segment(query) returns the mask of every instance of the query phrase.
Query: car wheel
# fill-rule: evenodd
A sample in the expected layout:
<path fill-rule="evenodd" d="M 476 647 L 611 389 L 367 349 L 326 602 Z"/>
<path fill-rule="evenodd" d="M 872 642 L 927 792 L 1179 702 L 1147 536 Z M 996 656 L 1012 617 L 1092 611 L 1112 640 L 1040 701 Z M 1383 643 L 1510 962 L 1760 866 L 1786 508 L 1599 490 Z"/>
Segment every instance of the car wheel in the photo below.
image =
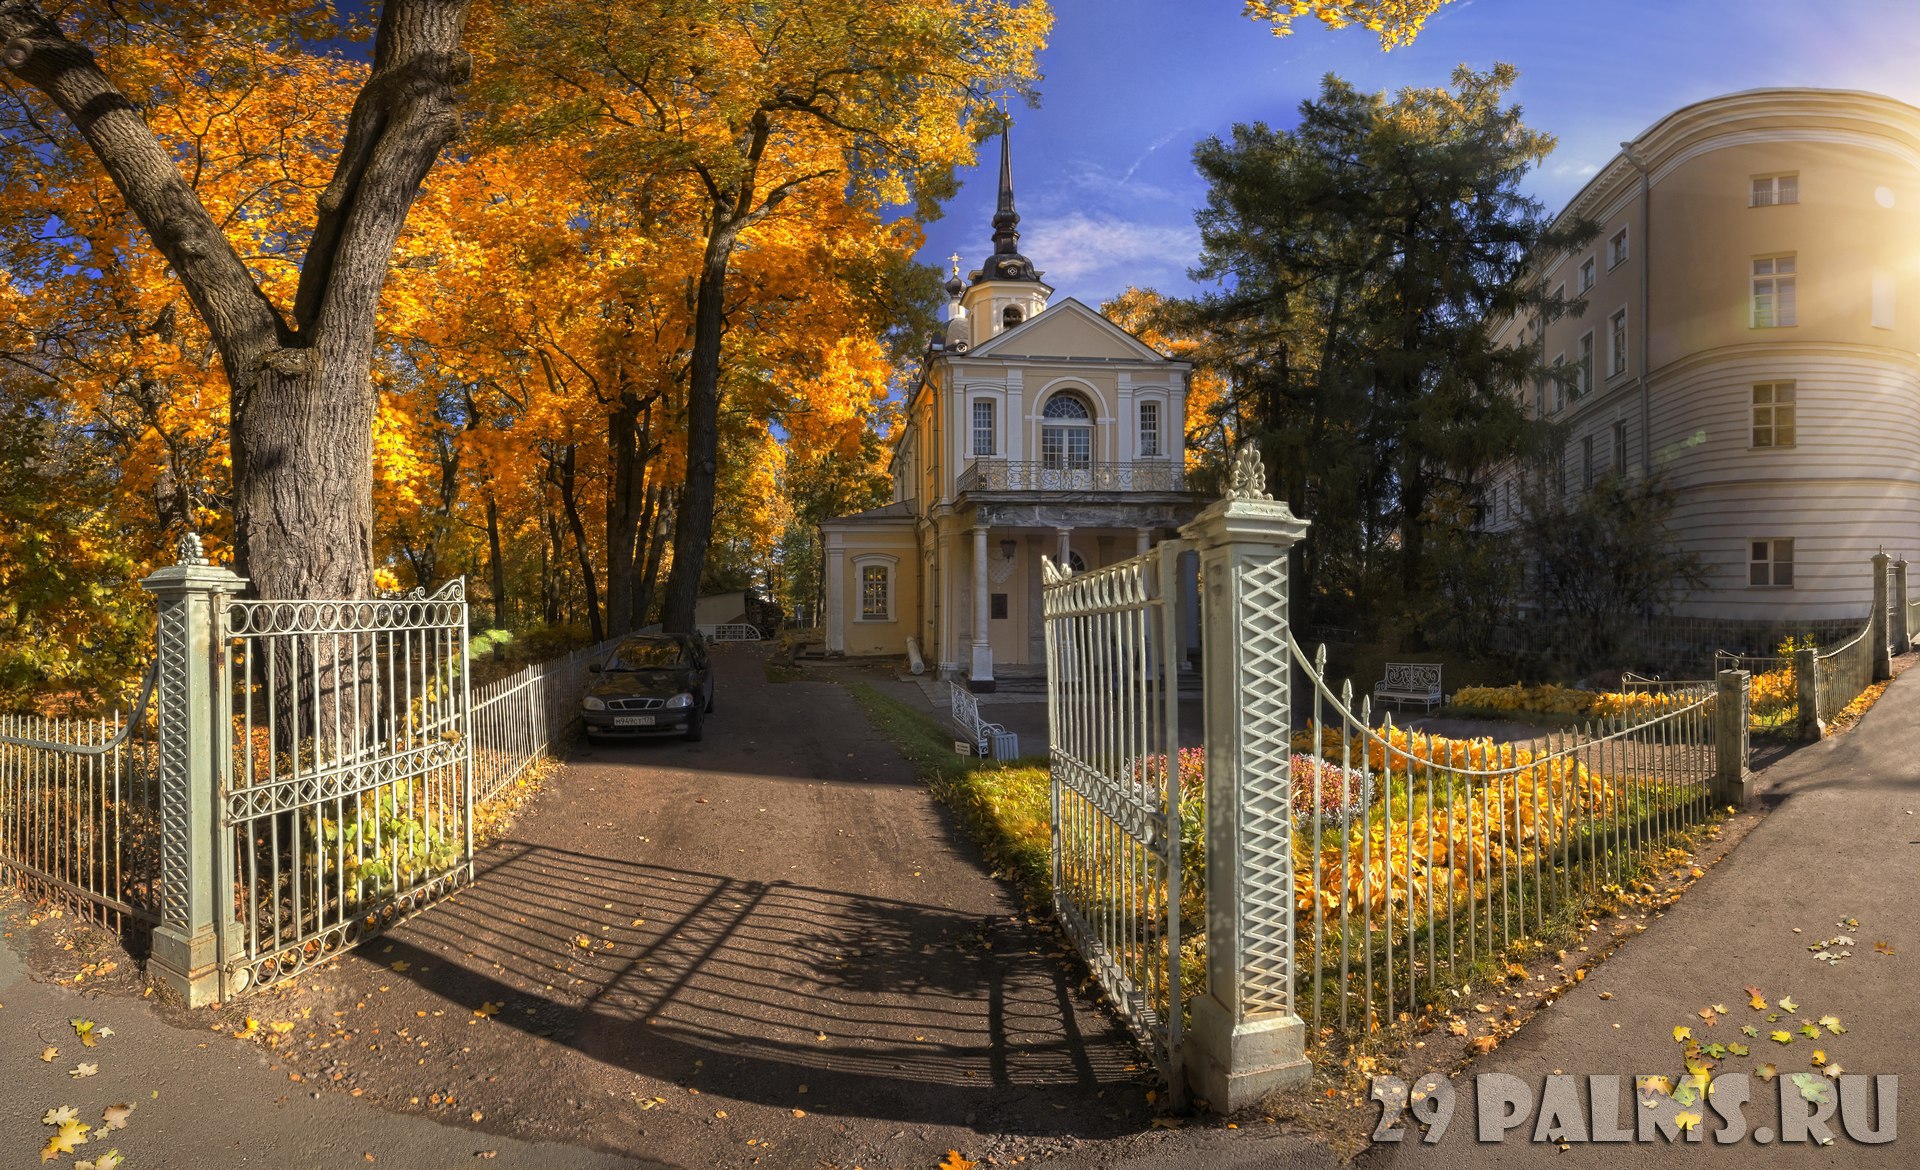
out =
<path fill-rule="evenodd" d="M 704 731 L 703 725 L 704 721 L 700 712 L 696 710 L 690 715 L 685 732 L 685 739 L 690 742 L 698 742 L 703 739 Z"/>

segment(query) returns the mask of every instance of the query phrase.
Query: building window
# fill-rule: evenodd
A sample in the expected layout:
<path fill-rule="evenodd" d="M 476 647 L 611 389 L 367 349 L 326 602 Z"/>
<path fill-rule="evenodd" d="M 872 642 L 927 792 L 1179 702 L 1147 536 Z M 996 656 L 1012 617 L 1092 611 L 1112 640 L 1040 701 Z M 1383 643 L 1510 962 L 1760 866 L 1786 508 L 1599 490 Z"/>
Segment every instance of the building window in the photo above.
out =
<path fill-rule="evenodd" d="M 1614 313 L 1609 320 L 1609 352 L 1608 373 L 1610 377 L 1620 375 L 1626 371 L 1628 350 L 1627 317 L 1627 310 L 1623 308 Z"/>
<path fill-rule="evenodd" d="M 1750 542 L 1750 569 L 1749 582 L 1751 587 L 1787 588 L 1793 586 L 1793 539 L 1758 539 Z"/>
<path fill-rule="evenodd" d="M 1139 455 L 1147 457 L 1157 457 L 1162 454 L 1160 443 L 1160 408 L 1158 402 L 1144 402 L 1139 405 Z"/>
<path fill-rule="evenodd" d="M 1049 398 L 1042 411 L 1041 449 L 1043 466 L 1051 470 L 1086 469 L 1091 467 L 1092 417 L 1086 403 L 1074 394 L 1060 393 Z"/>
<path fill-rule="evenodd" d="M 1758 207 L 1798 203 L 1797 175 L 1792 174 L 1756 177 L 1752 179 L 1751 188 L 1750 206 Z"/>
<path fill-rule="evenodd" d="M 1568 371 L 1565 352 L 1554 356 L 1551 368 L 1548 407 L 1549 414 L 1557 413 L 1562 407 L 1567 387 Z"/>
<path fill-rule="evenodd" d="M 1610 270 L 1626 260 L 1629 254 L 1628 249 L 1628 234 L 1627 229 L 1623 227 L 1610 237 L 1608 243 L 1608 261 Z"/>
<path fill-rule="evenodd" d="M 1003 328 L 1010 329 L 1022 323 L 1024 315 L 1021 309 L 1016 306 L 1009 306 L 1002 313 Z"/>
<path fill-rule="evenodd" d="M 891 580 L 890 566 L 870 564 L 860 568 L 861 592 L 861 621 L 890 621 Z"/>
<path fill-rule="evenodd" d="M 1594 259 L 1590 257 L 1580 265 L 1578 276 L 1578 291 L 1583 294 L 1594 286 L 1596 268 Z"/>
<path fill-rule="evenodd" d="M 1594 334 L 1590 331 L 1579 338 L 1578 349 L 1578 358 L 1574 375 L 1575 380 L 1571 391 L 1576 399 L 1592 390 L 1593 382 L 1594 356 Z"/>
<path fill-rule="evenodd" d="M 1792 447 L 1796 445 L 1796 388 L 1793 382 L 1758 383 L 1752 387 L 1752 446 L 1756 448 L 1765 447 Z"/>
<path fill-rule="evenodd" d="M 1002 592 L 990 593 L 990 617 L 994 620 L 1006 620 L 1009 616 L 1009 594 Z"/>
<path fill-rule="evenodd" d="M 1582 481 L 1584 489 L 1591 490 L 1594 486 L 1596 475 L 1594 459 L 1594 439 L 1592 435 L 1587 435 L 1582 438 Z"/>
<path fill-rule="evenodd" d="M 993 456 L 996 452 L 996 437 L 995 402 L 990 399 L 975 399 L 972 404 L 972 426 L 973 452 L 975 456 Z"/>
<path fill-rule="evenodd" d="M 1786 327 L 1796 325 L 1795 283 L 1796 271 L 1796 256 L 1790 254 L 1756 259 L 1752 263 L 1752 286 L 1751 323 L 1754 328 Z"/>
<path fill-rule="evenodd" d="M 1612 467 L 1615 475 L 1625 476 L 1627 459 L 1626 426 L 1625 421 L 1615 421 L 1612 425 Z"/>

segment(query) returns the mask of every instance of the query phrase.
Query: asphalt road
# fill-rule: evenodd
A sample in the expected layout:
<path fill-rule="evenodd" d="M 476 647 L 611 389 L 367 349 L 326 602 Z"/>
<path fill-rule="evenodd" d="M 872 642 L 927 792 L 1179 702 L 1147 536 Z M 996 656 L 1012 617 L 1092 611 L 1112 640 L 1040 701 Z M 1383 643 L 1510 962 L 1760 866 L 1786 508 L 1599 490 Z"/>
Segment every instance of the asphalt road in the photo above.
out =
<path fill-rule="evenodd" d="M 1082 970 L 1063 960 L 1055 936 L 1032 926 L 956 835 L 938 804 L 840 686 L 822 682 L 768 683 L 758 648 L 719 649 L 717 705 L 699 745 L 674 738 L 582 749 L 503 842 L 482 854 L 475 885 L 283 993 L 265 991 L 230 1012 L 302 1021 L 274 1055 L 323 1091 L 529 1141 L 558 1141 L 691 1167 L 933 1167 L 953 1148 L 969 1158 L 1059 1157 L 1150 1129 L 1149 1078 L 1136 1048 L 1079 989 Z"/>

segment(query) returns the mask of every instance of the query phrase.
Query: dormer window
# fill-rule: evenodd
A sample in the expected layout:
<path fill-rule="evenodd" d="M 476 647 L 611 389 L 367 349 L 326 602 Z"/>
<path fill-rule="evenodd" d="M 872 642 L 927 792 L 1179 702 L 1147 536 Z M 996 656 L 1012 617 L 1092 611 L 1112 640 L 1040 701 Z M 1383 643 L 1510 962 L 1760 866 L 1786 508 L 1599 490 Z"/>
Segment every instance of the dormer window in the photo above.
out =
<path fill-rule="evenodd" d="M 1017 306 L 1008 306 L 1002 313 L 1003 328 L 1010 329 L 1022 323 L 1024 315 L 1021 309 Z"/>

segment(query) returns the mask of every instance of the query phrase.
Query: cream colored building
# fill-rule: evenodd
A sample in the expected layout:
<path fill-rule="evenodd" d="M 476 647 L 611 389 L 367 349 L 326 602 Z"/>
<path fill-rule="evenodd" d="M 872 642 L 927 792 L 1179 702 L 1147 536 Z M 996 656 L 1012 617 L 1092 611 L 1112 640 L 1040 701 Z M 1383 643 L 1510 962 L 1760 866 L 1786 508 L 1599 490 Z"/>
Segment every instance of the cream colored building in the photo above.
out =
<path fill-rule="evenodd" d="M 1041 617 L 1041 557 L 1078 568 L 1101 567 L 1142 552 L 1198 512 L 1199 498 L 1185 486 L 1185 409 L 1190 366 L 1160 354 L 1093 310 L 1070 298 L 1058 301 L 1020 249 L 1007 146 L 1003 136 L 993 253 L 964 285 L 955 266 L 947 320 L 909 396 L 892 461 L 894 503 L 825 523 L 824 633 L 828 650 L 857 655 L 905 654 L 911 637 L 928 664 L 983 691 L 993 689 L 996 663 L 1035 667 L 1045 662 Z"/>
<path fill-rule="evenodd" d="M 1563 468 L 1567 491 L 1578 491 L 1618 467 L 1633 476 L 1659 468 L 1679 490 L 1674 536 L 1703 559 L 1709 580 L 1676 608 L 1681 617 L 1783 625 L 1865 620 L 1870 594 L 1866 558 L 1879 548 L 1920 560 L 1920 109 L 1868 92 L 1766 88 L 1728 95 L 1679 109 L 1624 145 L 1561 213 L 1600 224 L 1593 243 L 1535 266 L 1546 287 L 1586 301 L 1584 312 L 1546 324 L 1523 318 L 1502 325 L 1503 340 L 1539 345 L 1542 358 L 1565 367 L 1563 376 L 1523 388 L 1537 414 L 1568 425 Z M 1517 489 L 1508 477 L 1493 485 L 1488 520 L 1499 526 L 1515 515 Z"/>

